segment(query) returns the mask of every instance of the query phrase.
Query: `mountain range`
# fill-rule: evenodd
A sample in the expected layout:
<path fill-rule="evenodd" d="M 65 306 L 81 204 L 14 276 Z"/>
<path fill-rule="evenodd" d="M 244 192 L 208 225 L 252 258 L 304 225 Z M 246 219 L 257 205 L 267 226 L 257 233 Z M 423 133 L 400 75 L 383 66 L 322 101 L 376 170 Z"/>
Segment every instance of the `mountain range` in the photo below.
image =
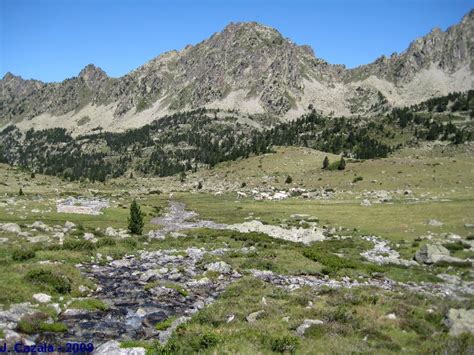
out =
<path fill-rule="evenodd" d="M 91 64 L 82 69 L 78 76 L 56 83 L 45 83 L 35 80 L 26 80 L 9 72 L 0 81 L 0 128 L 15 123 L 20 129 L 64 127 L 74 134 L 88 133 L 99 128 L 111 131 L 121 131 L 128 128 L 140 127 L 166 115 L 204 107 L 241 114 L 259 114 L 282 120 L 291 120 L 313 109 L 328 116 L 350 115 L 373 116 L 391 108 L 416 104 L 429 98 L 472 89 L 473 55 L 473 9 L 460 22 L 444 31 L 437 28 L 425 36 L 414 40 L 403 53 L 380 57 L 372 63 L 349 69 L 342 65 L 331 64 L 316 56 L 309 46 L 299 46 L 283 36 L 275 29 L 256 23 L 231 23 L 220 32 L 195 45 L 189 45 L 180 51 L 170 51 L 159 56 L 120 78 L 109 77 L 103 70 Z"/>

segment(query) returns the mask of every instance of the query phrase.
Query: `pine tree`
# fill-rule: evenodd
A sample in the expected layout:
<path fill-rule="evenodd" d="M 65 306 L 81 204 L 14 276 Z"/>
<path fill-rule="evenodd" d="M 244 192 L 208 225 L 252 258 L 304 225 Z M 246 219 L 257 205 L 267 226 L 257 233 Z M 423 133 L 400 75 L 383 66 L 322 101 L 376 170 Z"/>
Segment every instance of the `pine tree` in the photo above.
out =
<path fill-rule="evenodd" d="M 324 159 L 323 163 L 323 167 L 321 168 L 325 169 L 328 169 L 330 163 L 328 158 L 327 155 Z"/>
<path fill-rule="evenodd" d="M 287 176 L 287 177 L 285 181 L 286 184 L 291 184 L 293 180 L 291 176 Z"/>
<path fill-rule="evenodd" d="M 203 185 L 202 186 L 202 182 L 199 181 L 198 185 L 197 186 L 198 191 L 199 190 L 202 189 Z"/>
<path fill-rule="evenodd" d="M 143 224 L 144 226 L 143 218 L 140 207 L 136 201 L 134 199 L 130 207 L 130 216 L 128 220 L 129 223 L 128 227 L 129 231 L 133 234 L 141 235 L 143 230 Z"/>
<path fill-rule="evenodd" d="M 22 188 L 20 188 L 19 191 L 19 196 L 23 196 L 24 194 Z"/>
<path fill-rule="evenodd" d="M 345 168 L 346 164 L 344 159 L 342 156 L 338 166 L 338 170 L 345 170 Z"/>

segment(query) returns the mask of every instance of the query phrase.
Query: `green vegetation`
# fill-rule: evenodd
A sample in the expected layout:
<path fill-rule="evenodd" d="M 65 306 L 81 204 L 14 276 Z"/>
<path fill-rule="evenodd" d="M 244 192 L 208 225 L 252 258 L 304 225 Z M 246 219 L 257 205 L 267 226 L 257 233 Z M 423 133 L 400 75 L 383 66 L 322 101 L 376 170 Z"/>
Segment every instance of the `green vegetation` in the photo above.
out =
<path fill-rule="evenodd" d="M 144 222 L 143 223 L 143 218 L 140 207 L 136 201 L 137 200 L 133 200 L 131 205 L 130 208 L 130 216 L 128 220 L 129 225 L 128 226 L 129 231 L 133 234 L 140 235 L 142 234 Z"/>
<path fill-rule="evenodd" d="M 15 249 L 12 254 L 12 259 L 15 261 L 25 261 L 34 258 L 35 256 L 36 255 L 34 250 L 30 249 Z"/>
<path fill-rule="evenodd" d="M 37 169 L 41 173 L 59 176 L 73 180 L 87 179 L 101 182 L 121 176 L 131 168 L 147 175 L 167 176 L 196 170 L 201 166 L 213 167 L 219 163 L 271 152 L 274 146 L 301 146 L 360 159 L 383 158 L 405 146 L 410 146 L 420 141 L 442 140 L 456 145 L 472 140 L 472 126 L 459 123 L 459 117 L 444 114 L 444 109 L 435 113 L 420 112 L 420 107 L 394 109 L 385 116 L 371 118 L 351 117 L 324 117 L 312 112 L 290 122 L 281 122 L 267 129 L 259 130 L 250 126 L 237 124 L 238 117 L 229 117 L 224 120 L 214 120 L 213 110 L 200 109 L 161 118 L 148 125 L 121 133 L 95 133 L 74 138 L 64 129 L 58 128 L 36 131 L 32 129 L 23 135 L 19 130 L 11 126 L 0 132 L 0 142 L 3 147 L 0 160 L 32 169 Z M 452 109 L 459 113 L 472 104 L 472 90 L 467 94 L 454 94 L 437 100 L 441 102 L 455 100 Z M 138 112 L 150 107 L 147 98 L 138 98 L 136 108 Z M 97 147 L 91 151 L 83 151 L 83 142 L 96 142 Z M 62 146 L 60 155 L 56 154 L 59 142 Z M 341 171 L 344 165 L 340 162 Z"/>
<path fill-rule="evenodd" d="M 84 117 L 80 117 L 82 118 L 78 120 L 77 125 L 78 126 L 82 126 L 90 122 L 90 120 L 91 120 L 89 116 L 82 116 Z"/>
<path fill-rule="evenodd" d="M 63 323 L 59 322 L 55 322 L 51 320 L 49 315 L 45 313 L 41 312 L 36 312 L 31 314 L 23 316 L 21 320 L 19 321 L 17 326 L 17 330 L 23 333 L 30 334 L 34 334 L 44 332 L 49 332 L 58 333 L 67 331 L 67 326 Z"/>
<path fill-rule="evenodd" d="M 330 164 L 329 158 L 326 155 L 323 161 L 323 165 L 322 168 L 324 169 L 328 169 Z"/>
<path fill-rule="evenodd" d="M 61 294 L 65 294 L 71 292 L 71 283 L 70 279 L 66 276 L 56 271 L 50 269 L 44 268 L 36 268 L 29 271 L 28 272 L 25 277 L 25 280 L 34 284 L 42 287 L 48 290 L 54 291 Z"/>
<path fill-rule="evenodd" d="M 167 319 L 160 322 L 155 325 L 155 329 L 159 331 L 165 330 L 171 326 L 172 324 L 176 319 L 176 317 L 169 317 L 171 318 L 167 318 Z"/>
<path fill-rule="evenodd" d="M 76 300 L 72 301 L 69 307 L 75 309 L 82 309 L 90 311 L 104 311 L 108 309 L 108 306 L 102 301 L 98 299 L 91 298 L 87 298 L 87 299 Z"/>

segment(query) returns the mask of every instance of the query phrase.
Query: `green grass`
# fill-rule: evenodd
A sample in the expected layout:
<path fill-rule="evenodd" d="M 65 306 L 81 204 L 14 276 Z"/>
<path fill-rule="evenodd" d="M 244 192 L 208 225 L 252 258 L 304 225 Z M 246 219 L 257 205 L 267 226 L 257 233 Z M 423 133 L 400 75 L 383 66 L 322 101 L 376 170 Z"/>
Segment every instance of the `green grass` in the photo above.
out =
<path fill-rule="evenodd" d="M 167 319 L 160 322 L 155 325 L 155 329 L 159 331 L 165 330 L 169 328 L 172 324 L 176 318 L 177 317 L 169 317 L 171 318 L 167 318 Z"/>
<path fill-rule="evenodd" d="M 75 300 L 70 303 L 69 308 L 78 309 L 82 309 L 90 311 L 104 311 L 108 309 L 108 306 L 102 301 L 98 299 L 90 298 L 86 298 L 88 299 Z"/>
<path fill-rule="evenodd" d="M 407 353 L 429 352 L 433 349 L 444 348 L 463 349 L 474 337 L 447 338 L 445 329 L 441 321 L 446 308 L 466 306 L 458 301 L 444 301 L 434 298 L 421 297 L 411 294 L 399 294 L 371 288 L 339 289 L 330 289 L 317 292 L 305 288 L 289 292 L 250 277 L 245 277 L 230 286 L 216 302 L 193 316 L 190 322 L 180 326 L 166 346 L 150 343 L 147 347 L 150 354 L 158 354 L 168 351 L 174 353 L 237 353 L 248 354 L 252 353 L 293 352 L 300 354 L 313 354 L 315 350 L 322 354 L 344 353 L 348 350 L 364 353 L 390 353 L 399 352 L 403 349 Z M 318 319 L 324 322 L 322 326 L 314 326 L 307 330 L 304 338 L 296 337 L 295 330 L 306 319 Z M 265 317 L 254 323 L 248 323 L 244 317 L 257 310 L 265 310 Z M 398 318 L 394 321 L 387 319 L 385 315 L 394 312 Z M 230 323 L 226 322 L 229 314 L 235 314 L 235 319 Z M 263 296 L 266 300 L 266 306 L 260 302 Z M 282 319 L 286 316 L 290 316 L 288 323 Z M 307 308 L 310 300 L 314 306 Z M 426 311 L 433 308 L 432 314 Z"/>
<path fill-rule="evenodd" d="M 273 224 L 277 221 L 288 219 L 292 213 L 308 214 L 319 218 L 319 224 L 337 227 L 341 226 L 348 229 L 357 229 L 357 233 L 361 235 L 379 235 L 390 240 L 414 239 L 431 231 L 442 233 L 450 232 L 462 235 L 466 234 L 465 223 L 472 219 L 470 208 L 474 202 L 474 198 L 468 196 L 443 202 L 407 203 L 375 204 L 370 207 L 360 206 L 360 201 L 326 201 L 295 199 L 289 199 L 276 203 L 272 201 L 236 200 L 235 195 L 215 196 L 210 194 L 200 193 L 198 194 L 179 194 L 178 198 L 187 204 L 187 208 L 198 212 L 201 219 L 210 219 L 220 223 L 242 223 L 249 214 L 253 213 L 254 218 L 259 217 L 263 222 Z M 426 224 L 428 219 L 437 219 L 445 224 L 441 227 L 433 227 Z"/>

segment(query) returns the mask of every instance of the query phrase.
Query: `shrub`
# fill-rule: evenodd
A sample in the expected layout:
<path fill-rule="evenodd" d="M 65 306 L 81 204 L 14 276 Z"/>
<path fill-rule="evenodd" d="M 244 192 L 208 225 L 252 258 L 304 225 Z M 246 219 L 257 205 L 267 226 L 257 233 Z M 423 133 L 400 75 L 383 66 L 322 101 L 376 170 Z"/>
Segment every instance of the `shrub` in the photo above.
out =
<path fill-rule="evenodd" d="M 73 239 L 69 239 L 63 242 L 63 249 L 68 250 L 88 251 L 96 249 L 96 245 L 90 241 L 82 239 L 78 240 Z"/>
<path fill-rule="evenodd" d="M 52 332 L 57 333 L 62 332 L 66 332 L 68 328 L 67 327 L 64 323 L 59 322 L 56 322 L 52 323 L 41 323 L 39 328 L 40 328 L 41 331 L 46 332 Z"/>
<path fill-rule="evenodd" d="M 17 249 L 13 251 L 12 255 L 12 259 L 16 261 L 23 261 L 31 259 L 35 257 L 35 251 L 30 249 Z"/>
<path fill-rule="evenodd" d="M 286 185 L 287 184 L 291 184 L 293 180 L 291 176 L 287 176 L 285 180 Z"/>
<path fill-rule="evenodd" d="M 443 246 L 447 249 L 453 252 L 456 251 L 463 250 L 464 248 L 463 244 L 461 242 L 457 241 L 458 242 L 450 243 L 444 243 Z"/>
<path fill-rule="evenodd" d="M 51 270 L 45 269 L 33 269 L 28 272 L 25 277 L 26 280 L 34 284 L 57 292 L 63 294 L 69 293 L 71 290 L 71 281 L 65 276 Z"/>
<path fill-rule="evenodd" d="M 35 312 L 35 313 L 24 315 L 20 320 L 17 325 L 17 330 L 24 333 L 29 334 L 37 333 L 39 329 L 40 323 L 44 322 L 45 321 L 49 318 L 47 314 L 40 312 Z"/>
<path fill-rule="evenodd" d="M 109 237 L 105 237 L 100 239 L 99 239 L 96 244 L 96 247 L 99 248 L 106 246 L 114 246 L 116 245 L 116 241 L 113 238 Z"/>
<path fill-rule="evenodd" d="M 219 343 L 220 339 L 216 334 L 209 332 L 204 334 L 200 337 L 199 345 L 200 349 L 207 349 L 213 347 Z"/>
<path fill-rule="evenodd" d="M 272 351 L 282 353 L 288 352 L 293 353 L 295 352 L 299 344 L 299 340 L 297 337 L 293 336 L 283 336 L 281 337 L 275 338 L 271 340 L 271 347 Z"/>
<path fill-rule="evenodd" d="M 357 177 L 353 179 L 353 183 L 356 183 L 363 180 L 363 177 L 361 176 L 357 176 Z"/>
<path fill-rule="evenodd" d="M 121 241 L 121 244 L 130 249 L 134 249 L 136 248 L 138 244 L 136 240 L 131 238 L 126 238 Z"/>

